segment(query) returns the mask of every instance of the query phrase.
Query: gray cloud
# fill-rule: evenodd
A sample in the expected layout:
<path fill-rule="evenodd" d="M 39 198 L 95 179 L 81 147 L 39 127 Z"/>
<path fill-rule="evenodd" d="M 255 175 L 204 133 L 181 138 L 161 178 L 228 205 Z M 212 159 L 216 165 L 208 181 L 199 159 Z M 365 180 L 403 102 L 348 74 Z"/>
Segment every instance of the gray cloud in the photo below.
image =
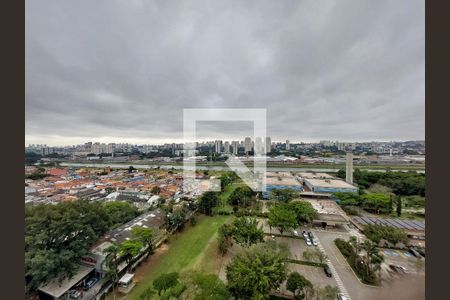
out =
<path fill-rule="evenodd" d="M 182 139 L 182 108 L 214 107 L 221 108 L 267 108 L 268 122 L 267 133 L 275 140 L 303 141 L 325 139 L 335 139 L 348 141 L 363 140 L 423 139 L 425 134 L 424 113 L 424 2 L 419 0 L 385 1 L 356 0 L 322 1 L 46 1 L 26 2 L 26 143 L 68 144 L 91 140 L 141 142 L 156 142 Z M 204 135 L 213 138 L 224 138 L 223 127 L 230 137 L 246 130 L 235 125 L 225 126 L 206 125 Z"/>

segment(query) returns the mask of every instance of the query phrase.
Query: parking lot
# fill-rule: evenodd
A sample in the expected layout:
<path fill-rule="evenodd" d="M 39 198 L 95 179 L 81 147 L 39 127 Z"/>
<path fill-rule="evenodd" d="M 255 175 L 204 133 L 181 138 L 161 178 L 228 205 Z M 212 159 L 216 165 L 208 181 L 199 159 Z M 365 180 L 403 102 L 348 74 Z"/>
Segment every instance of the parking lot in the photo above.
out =
<path fill-rule="evenodd" d="M 337 284 L 334 277 L 327 277 L 324 272 L 323 268 L 292 263 L 289 263 L 288 266 L 289 273 L 295 271 L 302 275 L 311 282 L 314 286 L 319 287 L 317 286 L 323 287 L 327 285 L 337 286 Z M 275 240 L 279 243 L 283 243 L 287 245 L 290 251 L 290 258 L 298 260 L 305 260 L 303 257 L 303 252 L 308 249 L 318 248 L 314 246 L 308 246 L 304 239 L 284 237 L 275 236 Z M 286 290 L 285 284 L 283 284 L 280 289 L 281 294 L 289 296 L 293 294 Z M 300 236 L 303 231 L 299 231 Z"/>
<path fill-rule="evenodd" d="M 307 245 L 304 239 L 281 237 L 276 236 L 275 239 L 278 243 L 283 243 L 287 244 L 290 251 L 290 258 L 298 260 L 304 260 L 303 255 L 303 253 L 305 250 L 313 248 L 313 246 L 307 246 Z"/>
<path fill-rule="evenodd" d="M 288 264 L 289 271 L 291 272 L 295 271 L 302 275 L 306 278 L 315 286 L 325 287 L 326 285 L 337 286 L 335 279 L 332 277 L 327 277 L 324 272 L 323 268 L 319 267 L 310 266 L 297 264 L 290 264 L 292 263 Z"/>
<path fill-rule="evenodd" d="M 398 300 L 403 299 L 413 300 L 418 299 L 423 299 L 425 280 L 425 273 L 424 260 L 419 260 L 405 251 L 391 250 L 383 251 L 386 263 L 383 264 L 382 283 L 382 287 L 377 287 L 371 286 L 361 283 L 333 242 L 337 237 L 346 240 L 352 235 L 347 232 L 322 231 L 314 230 L 314 234 L 319 240 L 327 255 L 337 272 L 351 299 L 365 299 L 369 300 L 386 299 L 394 299 Z M 387 275 L 386 266 L 390 263 L 394 263 L 405 267 L 410 270 L 409 274 L 397 275 L 399 274 L 391 274 Z"/>
<path fill-rule="evenodd" d="M 406 250 L 401 250 L 383 249 L 382 253 L 384 257 L 383 272 L 388 281 L 389 277 L 407 277 L 408 275 L 412 275 L 425 276 L 425 259 L 420 259 L 415 257 Z M 391 265 L 400 266 L 406 269 L 404 272 L 397 272 L 388 267 Z"/>

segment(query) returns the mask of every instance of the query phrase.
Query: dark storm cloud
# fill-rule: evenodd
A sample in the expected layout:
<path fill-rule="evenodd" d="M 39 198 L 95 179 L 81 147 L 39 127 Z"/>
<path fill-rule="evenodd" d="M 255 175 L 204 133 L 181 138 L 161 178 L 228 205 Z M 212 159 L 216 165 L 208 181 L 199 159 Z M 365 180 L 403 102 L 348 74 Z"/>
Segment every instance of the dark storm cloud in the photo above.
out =
<path fill-rule="evenodd" d="M 273 140 L 290 139 L 294 141 L 337 139 L 346 141 L 361 140 L 424 139 L 424 1 L 380 1 L 343 0 L 339 1 L 26 1 L 26 142 L 60 144 L 92 140 L 146 142 L 182 139 L 182 108 L 267 108 L 267 131 Z M 219 128 L 226 128 L 230 137 L 246 130 L 231 124 L 214 125 L 203 126 L 206 136 L 222 138 Z"/>

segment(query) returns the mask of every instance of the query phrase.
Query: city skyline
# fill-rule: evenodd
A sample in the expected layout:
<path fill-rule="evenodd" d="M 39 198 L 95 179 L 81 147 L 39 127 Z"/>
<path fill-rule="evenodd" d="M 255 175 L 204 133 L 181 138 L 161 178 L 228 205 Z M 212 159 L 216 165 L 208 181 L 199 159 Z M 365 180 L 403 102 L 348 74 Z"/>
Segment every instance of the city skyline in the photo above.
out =
<path fill-rule="evenodd" d="M 322 142 L 343 143 L 353 143 L 357 144 L 370 143 L 400 143 L 413 141 L 418 142 L 425 142 L 425 139 L 409 140 L 378 140 L 380 141 L 372 140 L 360 140 L 356 141 L 346 140 L 340 140 L 332 139 L 309 141 L 304 140 L 274 140 L 269 136 L 266 137 L 271 139 L 271 144 L 284 144 L 288 141 L 291 145 L 294 144 L 321 144 Z M 25 147 L 29 147 L 31 145 L 38 145 L 52 147 L 68 147 L 72 146 L 83 145 L 87 143 L 91 143 L 108 144 L 118 144 L 141 145 L 153 145 L 153 146 L 169 144 L 183 144 L 183 141 L 178 141 L 170 140 L 165 142 L 157 143 L 152 143 L 142 142 L 132 143 L 121 140 L 103 141 L 99 139 L 93 139 L 89 140 L 85 140 L 79 143 L 67 144 L 50 144 L 42 142 L 32 143 L 25 143 Z M 195 142 L 200 143 L 210 143 L 213 145 L 215 141 L 230 142 L 230 144 L 236 141 L 242 144 L 245 144 L 245 137 L 241 138 L 236 138 L 214 139 L 214 138 L 198 140 Z M 250 142 L 254 143 L 254 139 L 250 138 Z"/>
<path fill-rule="evenodd" d="M 182 108 L 267 108 L 267 134 L 274 140 L 310 140 L 334 139 L 350 141 L 363 140 L 423 140 L 425 136 L 424 111 L 424 20 L 424 3 L 420 1 L 345 1 L 321 3 L 313 1 L 285 2 L 204 2 L 200 1 L 166 2 L 127 2 L 89 3 L 89 13 L 85 13 L 87 1 L 44 1 L 48 5 L 32 1 L 26 5 L 26 128 L 25 143 L 76 144 L 86 140 L 125 141 L 132 143 L 157 143 L 180 140 L 182 133 Z M 211 124 L 205 127 L 205 136 L 216 139 L 226 134 L 243 134 L 241 125 Z"/>

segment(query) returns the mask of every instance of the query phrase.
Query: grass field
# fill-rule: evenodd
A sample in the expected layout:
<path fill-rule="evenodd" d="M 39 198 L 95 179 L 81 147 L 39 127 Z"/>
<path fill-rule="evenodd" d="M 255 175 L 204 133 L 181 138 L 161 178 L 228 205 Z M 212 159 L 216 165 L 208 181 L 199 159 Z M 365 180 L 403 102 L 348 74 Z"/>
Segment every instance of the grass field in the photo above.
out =
<path fill-rule="evenodd" d="M 197 225 L 186 229 L 180 233 L 172 236 L 168 245 L 168 250 L 156 257 L 151 257 L 147 263 L 152 266 L 143 276 L 140 281 L 126 299 L 137 300 L 142 292 L 151 285 L 153 280 L 161 274 L 171 272 L 182 272 L 191 269 L 199 270 L 210 273 L 215 273 L 220 266 L 215 258 L 217 247 L 214 247 L 218 228 L 229 220 L 232 216 L 218 216 L 210 217 L 200 216 Z"/>

